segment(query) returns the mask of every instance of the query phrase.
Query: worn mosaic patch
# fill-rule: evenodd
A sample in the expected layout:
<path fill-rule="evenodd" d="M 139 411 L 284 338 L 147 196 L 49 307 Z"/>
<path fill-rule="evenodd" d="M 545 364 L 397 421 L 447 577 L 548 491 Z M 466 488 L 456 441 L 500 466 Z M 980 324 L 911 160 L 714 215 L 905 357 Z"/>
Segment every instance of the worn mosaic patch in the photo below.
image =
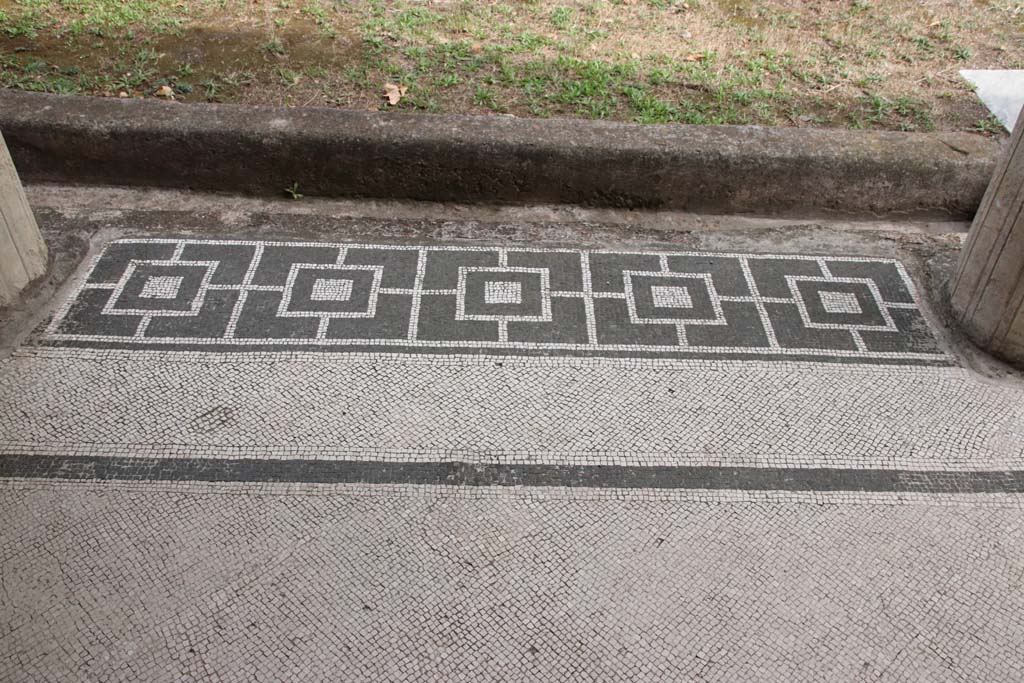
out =
<path fill-rule="evenodd" d="M 948 363 L 920 309 L 911 280 L 899 262 L 885 259 L 680 252 L 628 252 L 452 246 L 340 244 L 256 241 L 141 239 L 115 241 L 97 258 L 82 285 L 48 327 L 42 343 L 55 345 L 220 350 L 288 348 L 309 350 L 599 356 L 807 358 L 859 362 Z"/>

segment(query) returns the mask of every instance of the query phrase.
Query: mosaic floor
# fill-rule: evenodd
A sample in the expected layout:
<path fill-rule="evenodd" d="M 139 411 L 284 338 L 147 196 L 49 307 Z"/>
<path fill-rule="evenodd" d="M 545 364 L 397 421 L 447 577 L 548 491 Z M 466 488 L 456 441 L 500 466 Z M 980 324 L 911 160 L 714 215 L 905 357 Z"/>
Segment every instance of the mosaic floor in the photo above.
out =
<path fill-rule="evenodd" d="M 373 244 L 177 239 L 125 239 L 110 243 L 83 267 L 39 330 L 0 365 L 0 639 L 0 680 L 729 680 L 1024 681 L 1024 385 L 978 376 L 947 352 L 903 263 L 885 258 L 427 244 Z"/>
<path fill-rule="evenodd" d="M 51 342 L 95 346 L 238 350 L 259 348 L 372 349 L 385 352 L 481 353 L 646 357 L 707 357 L 713 355 L 819 358 L 927 363 L 944 361 L 915 302 L 912 283 L 899 262 L 874 259 L 691 253 L 619 252 L 479 247 L 400 246 L 181 240 L 123 240 L 108 246 L 73 299 L 49 329 Z"/>

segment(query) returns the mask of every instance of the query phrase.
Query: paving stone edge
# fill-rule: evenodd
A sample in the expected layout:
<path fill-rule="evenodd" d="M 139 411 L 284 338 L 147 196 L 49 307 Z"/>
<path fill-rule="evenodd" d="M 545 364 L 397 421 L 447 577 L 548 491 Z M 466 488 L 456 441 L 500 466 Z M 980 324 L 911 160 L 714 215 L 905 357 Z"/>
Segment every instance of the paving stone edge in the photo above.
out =
<path fill-rule="evenodd" d="M 1001 148 L 997 141 L 966 133 L 913 133 L 729 126 L 647 125 L 594 121 L 521 119 L 507 116 L 450 116 L 350 111 L 321 108 L 283 108 L 62 96 L 0 90 L 0 127 L 24 180 L 70 183 L 162 186 L 274 196 L 295 185 L 305 195 L 473 202 L 543 203 L 759 214 L 838 212 L 856 215 L 929 214 L 969 217 L 978 207 Z"/>

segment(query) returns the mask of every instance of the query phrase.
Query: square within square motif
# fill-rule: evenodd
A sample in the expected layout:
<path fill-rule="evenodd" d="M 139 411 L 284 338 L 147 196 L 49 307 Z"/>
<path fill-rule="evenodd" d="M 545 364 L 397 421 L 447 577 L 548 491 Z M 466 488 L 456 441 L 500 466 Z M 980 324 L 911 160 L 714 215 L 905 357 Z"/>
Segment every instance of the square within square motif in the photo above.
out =
<path fill-rule="evenodd" d="M 840 314 L 844 313 L 855 314 L 860 314 L 862 310 L 855 294 L 847 292 L 838 292 L 822 291 L 820 294 L 822 305 L 826 312 Z"/>
<path fill-rule="evenodd" d="M 522 304 L 522 286 L 520 282 L 502 281 L 495 281 L 485 283 L 484 299 L 486 304 Z"/>
<path fill-rule="evenodd" d="M 154 299 L 175 299 L 178 295 L 179 290 L 183 281 L 183 277 L 179 276 L 152 276 L 144 284 L 138 296 L 141 298 Z"/>
<path fill-rule="evenodd" d="M 347 301 L 351 298 L 353 289 L 353 281 L 348 279 L 339 279 L 319 278 L 314 281 L 311 294 L 310 299 L 317 301 Z"/>

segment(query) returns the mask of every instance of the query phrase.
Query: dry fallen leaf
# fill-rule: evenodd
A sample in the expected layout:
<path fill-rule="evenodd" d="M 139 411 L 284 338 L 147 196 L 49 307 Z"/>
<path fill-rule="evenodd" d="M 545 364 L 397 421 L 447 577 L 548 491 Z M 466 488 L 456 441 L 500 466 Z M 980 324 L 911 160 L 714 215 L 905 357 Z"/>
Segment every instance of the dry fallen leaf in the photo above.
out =
<path fill-rule="evenodd" d="M 691 52 L 684 57 L 684 61 L 689 62 L 694 62 L 703 61 L 706 55 L 702 52 Z"/>
<path fill-rule="evenodd" d="M 118 97 L 121 98 L 126 98 L 130 96 L 127 92 L 122 90 L 118 92 Z"/>
<path fill-rule="evenodd" d="M 162 85 L 156 90 L 154 94 L 159 97 L 171 98 L 173 99 L 174 95 L 174 91 L 170 86 L 166 85 Z"/>
<path fill-rule="evenodd" d="M 384 87 L 384 94 L 390 105 L 397 105 L 400 101 L 407 91 L 407 87 L 400 84 L 386 83 Z"/>

